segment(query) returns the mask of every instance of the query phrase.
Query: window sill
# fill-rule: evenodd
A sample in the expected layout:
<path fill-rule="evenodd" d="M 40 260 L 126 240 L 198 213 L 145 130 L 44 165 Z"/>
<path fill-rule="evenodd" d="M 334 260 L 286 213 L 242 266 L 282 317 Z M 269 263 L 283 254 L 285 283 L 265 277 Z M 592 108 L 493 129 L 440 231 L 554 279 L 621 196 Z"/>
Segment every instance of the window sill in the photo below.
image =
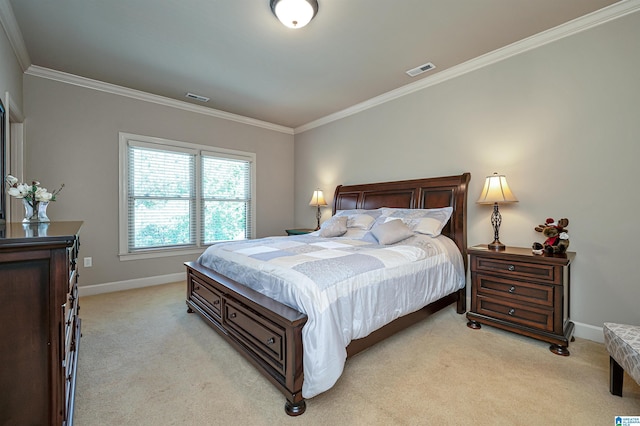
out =
<path fill-rule="evenodd" d="M 120 261 L 128 261 L 148 259 L 157 258 L 181 256 L 190 255 L 196 255 L 198 256 L 203 253 L 206 247 L 200 248 L 179 249 L 157 250 L 152 250 L 133 253 L 123 253 L 119 254 Z"/>

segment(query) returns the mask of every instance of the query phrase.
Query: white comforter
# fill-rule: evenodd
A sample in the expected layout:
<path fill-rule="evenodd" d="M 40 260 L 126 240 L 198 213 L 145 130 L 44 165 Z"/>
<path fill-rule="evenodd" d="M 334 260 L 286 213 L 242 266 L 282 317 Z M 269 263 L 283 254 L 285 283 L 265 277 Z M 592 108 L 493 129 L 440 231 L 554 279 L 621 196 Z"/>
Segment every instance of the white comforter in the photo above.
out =
<path fill-rule="evenodd" d="M 352 340 L 364 337 L 384 325 L 401 316 L 412 312 L 465 286 L 465 274 L 461 255 L 453 241 L 443 236 L 435 238 L 417 234 L 394 245 L 384 246 L 361 239 L 339 238 L 323 238 L 311 235 L 290 237 L 276 237 L 220 244 L 209 247 L 199 259 L 200 263 L 265 295 L 281 302 L 307 315 L 308 320 L 302 331 L 304 378 L 302 393 L 305 398 L 310 398 L 331 388 L 342 374 L 346 357 L 346 347 Z"/>

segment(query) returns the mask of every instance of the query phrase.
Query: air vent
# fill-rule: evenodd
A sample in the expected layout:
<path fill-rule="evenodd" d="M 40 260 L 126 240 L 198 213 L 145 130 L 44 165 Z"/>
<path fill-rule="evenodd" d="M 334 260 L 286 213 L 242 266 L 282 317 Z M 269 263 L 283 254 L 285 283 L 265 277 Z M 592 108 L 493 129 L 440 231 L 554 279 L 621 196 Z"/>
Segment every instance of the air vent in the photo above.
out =
<path fill-rule="evenodd" d="M 202 102 L 207 102 L 211 99 L 210 98 L 203 96 L 191 93 L 186 93 L 185 97 Z"/>
<path fill-rule="evenodd" d="M 414 77 L 425 72 L 430 70 L 435 69 L 435 65 L 432 63 L 427 63 L 425 64 L 410 70 L 406 71 L 406 72 L 409 76 Z"/>

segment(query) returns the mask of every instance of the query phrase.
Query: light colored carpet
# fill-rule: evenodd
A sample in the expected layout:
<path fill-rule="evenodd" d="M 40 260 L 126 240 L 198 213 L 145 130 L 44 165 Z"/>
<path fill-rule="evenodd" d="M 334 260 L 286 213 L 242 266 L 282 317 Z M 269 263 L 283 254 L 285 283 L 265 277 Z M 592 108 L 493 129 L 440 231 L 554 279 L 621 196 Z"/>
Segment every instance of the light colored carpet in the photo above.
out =
<path fill-rule="evenodd" d="M 480 330 L 467 329 L 465 316 L 456 314 L 453 305 L 422 322 L 348 360 L 344 373 L 333 389 L 307 401 L 306 413 L 296 418 L 287 417 L 283 409 L 285 397 L 278 391 L 195 314 L 187 314 L 185 302 L 185 282 L 81 298 L 82 337 L 80 347 L 75 416 L 75 425 L 334 425 L 614 425 L 614 415 L 640 416 L 640 386 L 625 374 L 623 397 L 612 396 L 608 391 L 609 358 L 604 345 L 580 338 L 570 344 L 571 357 L 552 355 L 546 343 L 485 326 Z"/>

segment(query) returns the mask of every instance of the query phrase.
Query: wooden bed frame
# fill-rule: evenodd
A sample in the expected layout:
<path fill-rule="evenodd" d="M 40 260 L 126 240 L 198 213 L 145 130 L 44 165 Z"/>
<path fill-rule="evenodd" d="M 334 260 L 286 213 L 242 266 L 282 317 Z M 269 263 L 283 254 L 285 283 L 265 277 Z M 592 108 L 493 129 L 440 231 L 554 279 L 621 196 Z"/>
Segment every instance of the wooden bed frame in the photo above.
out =
<path fill-rule="evenodd" d="M 303 379 L 302 329 L 307 319 L 306 315 L 276 301 L 195 262 L 187 262 L 187 300 L 188 312 L 196 312 L 286 396 L 285 410 L 288 415 L 295 416 L 305 413 L 306 404 L 301 392 Z M 349 209 L 375 209 L 381 207 L 414 208 L 427 208 L 454 207 L 451 219 L 441 233 L 453 239 L 461 251 L 466 272 L 467 262 L 467 237 L 466 222 L 467 188 L 471 174 L 465 173 L 461 175 L 369 184 L 338 186 L 335 191 L 333 211 Z M 411 314 L 401 317 L 363 338 L 352 341 L 347 348 L 348 358 L 426 317 L 456 301 L 458 314 L 466 312 L 466 287 Z"/>

